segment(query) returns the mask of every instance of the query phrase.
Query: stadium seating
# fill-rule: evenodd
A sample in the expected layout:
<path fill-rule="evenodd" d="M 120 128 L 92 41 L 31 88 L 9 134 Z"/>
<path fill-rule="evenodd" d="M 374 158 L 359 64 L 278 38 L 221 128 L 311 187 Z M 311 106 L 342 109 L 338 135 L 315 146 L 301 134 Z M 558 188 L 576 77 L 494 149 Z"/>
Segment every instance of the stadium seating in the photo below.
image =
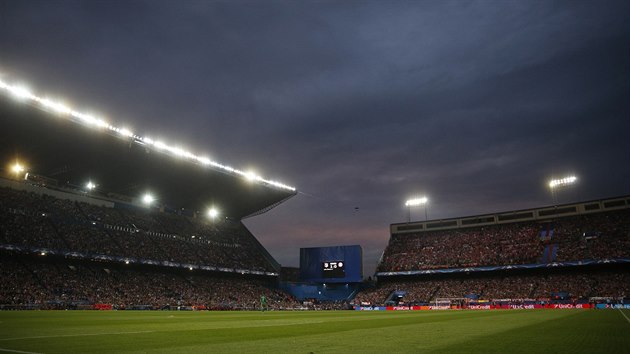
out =
<path fill-rule="evenodd" d="M 0 187 L 0 217 L 3 227 L 0 244 L 33 249 L 45 249 L 51 251 L 75 252 L 91 256 L 102 255 L 124 257 L 132 259 L 161 261 L 242 270 L 274 272 L 274 267 L 265 258 L 259 245 L 241 223 L 225 219 L 214 222 L 156 211 L 100 207 L 88 204 L 59 199 L 48 196 Z"/>
<path fill-rule="evenodd" d="M 623 210 L 567 217 L 544 223 L 528 222 L 461 229 L 408 234 L 393 234 L 377 269 L 381 272 L 390 272 L 467 267 L 545 263 L 556 261 L 578 261 L 591 259 L 630 258 L 630 209 Z"/>
<path fill-rule="evenodd" d="M 357 304 L 384 305 L 388 295 L 395 291 L 401 291 L 406 292 L 402 300 L 405 304 L 427 304 L 441 298 L 464 298 L 485 299 L 491 301 L 502 299 L 534 299 L 538 301 L 553 301 L 553 294 L 567 293 L 567 299 L 571 301 L 587 301 L 591 298 L 624 298 L 630 296 L 630 272 L 618 269 L 612 270 L 563 271 L 543 274 L 509 275 L 462 276 L 434 279 L 419 278 L 415 277 L 406 281 L 399 280 L 382 282 L 378 286 L 360 293 L 353 301 Z"/>
<path fill-rule="evenodd" d="M 270 309 L 294 308 L 298 303 L 288 295 L 274 288 L 267 280 L 247 278 L 236 276 L 212 276 L 200 274 L 186 274 L 180 271 L 171 272 L 124 267 L 108 264 L 62 261 L 53 262 L 20 257 L 7 257 L 3 257 L 0 266 L 0 278 L 3 282 L 0 292 L 0 309 L 91 309 L 100 304 L 119 309 L 191 309 L 196 308 L 222 310 L 230 310 L 259 309 L 259 300 L 262 293 L 268 298 Z"/>

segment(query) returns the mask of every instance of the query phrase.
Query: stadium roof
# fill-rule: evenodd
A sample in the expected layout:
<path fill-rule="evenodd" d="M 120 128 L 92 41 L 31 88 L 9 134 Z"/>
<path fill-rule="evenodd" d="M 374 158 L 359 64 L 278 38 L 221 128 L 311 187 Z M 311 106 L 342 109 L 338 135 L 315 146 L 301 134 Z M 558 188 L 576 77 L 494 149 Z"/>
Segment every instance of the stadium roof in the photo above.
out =
<path fill-rule="evenodd" d="M 147 192 L 154 194 L 158 203 L 172 207 L 204 212 L 212 207 L 220 210 L 221 215 L 239 218 L 266 211 L 296 194 L 295 188 L 248 173 L 138 135 L 106 123 L 102 120 L 76 112 L 60 104 L 37 97 L 25 90 L 20 92 L 16 87 L 0 81 L 0 121 L 2 125 L 0 144 L 0 157 L 4 163 L 5 176 L 11 176 L 10 165 L 18 161 L 25 167 L 27 172 L 56 180 L 59 186 L 82 189 L 90 180 L 98 186 L 96 192 L 106 192 L 138 199 Z"/>

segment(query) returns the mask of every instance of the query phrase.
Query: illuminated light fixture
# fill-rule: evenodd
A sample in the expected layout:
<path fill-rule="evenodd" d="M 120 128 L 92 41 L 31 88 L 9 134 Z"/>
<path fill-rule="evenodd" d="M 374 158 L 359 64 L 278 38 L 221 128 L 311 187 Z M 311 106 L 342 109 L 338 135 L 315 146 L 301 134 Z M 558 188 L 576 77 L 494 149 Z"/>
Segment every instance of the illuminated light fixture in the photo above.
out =
<path fill-rule="evenodd" d="M 249 171 L 251 172 L 246 172 L 243 174 L 247 180 L 252 181 L 253 181 L 257 179 L 257 175 L 253 172 Z"/>
<path fill-rule="evenodd" d="M 86 188 L 89 190 L 92 190 L 96 188 L 96 185 L 91 181 L 90 181 L 86 184 Z"/>
<path fill-rule="evenodd" d="M 160 141 L 156 141 L 154 144 L 155 147 L 159 149 L 167 149 L 168 146 L 162 142 Z"/>
<path fill-rule="evenodd" d="M 577 177 L 575 176 L 569 176 L 564 178 L 558 179 L 552 179 L 549 183 L 549 187 L 552 188 L 560 187 L 569 185 L 573 184 L 577 181 Z"/>
<path fill-rule="evenodd" d="M 136 143 L 151 145 L 157 149 L 167 151 L 175 156 L 182 157 L 195 161 L 205 166 L 210 166 L 214 168 L 236 174 L 269 186 L 290 191 L 295 192 L 296 188 L 277 181 L 269 180 L 257 175 L 250 175 L 250 173 L 241 171 L 214 161 L 212 161 L 205 157 L 200 157 L 190 152 L 177 147 L 173 147 L 161 142 L 137 135 L 128 129 L 118 127 L 108 124 L 105 120 L 83 113 L 74 110 L 61 103 L 49 99 L 36 96 L 23 86 L 12 85 L 4 81 L 0 80 L 0 90 L 3 90 L 20 99 L 27 99 L 37 103 L 43 110 L 51 110 L 69 116 L 69 119 L 75 122 L 98 128 L 106 129 L 125 137 L 134 138 Z"/>
<path fill-rule="evenodd" d="M 42 99 L 38 101 L 47 108 L 51 109 L 56 112 L 62 114 L 69 114 L 73 111 L 70 108 L 61 103 L 55 102 L 48 99 Z"/>
<path fill-rule="evenodd" d="M 144 204 L 148 205 L 152 204 L 155 200 L 155 199 L 152 195 L 147 193 L 143 196 L 142 200 Z"/>
<path fill-rule="evenodd" d="M 123 128 L 116 131 L 121 135 L 127 137 L 133 137 L 134 135 L 130 130 Z"/>
<path fill-rule="evenodd" d="M 123 261 L 126 263 L 124 264 L 128 264 L 131 262 L 128 260 Z"/>
<path fill-rule="evenodd" d="M 427 197 L 423 197 L 421 198 L 417 198 L 411 199 L 406 201 L 405 206 L 417 206 L 425 204 L 428 202 L 428 198 Z"/>
<path fill-rule="evenodd" d="M 47 253 L 43 251 L 39 254 L 42 256 L 45 256 L 46 254 Z"/>
<path fill-rule="evenodd" d="M 34 99 L 36 98 L 27 88 L 19 86 L 6 86 L 7 89 L 16 97 L 20 99 Z"/>
<path fill-rule="evenodd" d="M 17 174 L 19 174 L 25 171 L 25 167 L 20 164 L 16 162 L 12 167 L 12 171 Z"/>
<path fill-rule="evenodd" d="M 203 164 L 205 165 L 209 165 L 211 164 L 211 160 L 209 158 L 205 157 L 198 157 L 197 160 L 198 161 Z"/>
<path fill-rule="evenodd" d="M 214 207 L 208 210 L 208 216 L 213 219 L 217 217 L 219 215 L 219 211 L 215 208 Z"/>

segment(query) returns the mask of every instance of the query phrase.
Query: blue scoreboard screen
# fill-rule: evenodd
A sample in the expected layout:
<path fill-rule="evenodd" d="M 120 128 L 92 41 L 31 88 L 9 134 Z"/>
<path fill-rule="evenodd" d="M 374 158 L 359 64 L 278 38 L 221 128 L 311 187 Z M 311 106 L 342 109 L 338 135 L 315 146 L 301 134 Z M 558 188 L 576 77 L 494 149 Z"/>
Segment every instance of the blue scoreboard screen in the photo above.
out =
<path fill-rule="evenodd" d="M 362 282 L 362 250 L 360 246 L 355 245 L 353 246 L 340 246 L 326 247 L 304 248 L 300 248 L 300 280 L 310 282 L 333 283 L 339 283 Z"/>

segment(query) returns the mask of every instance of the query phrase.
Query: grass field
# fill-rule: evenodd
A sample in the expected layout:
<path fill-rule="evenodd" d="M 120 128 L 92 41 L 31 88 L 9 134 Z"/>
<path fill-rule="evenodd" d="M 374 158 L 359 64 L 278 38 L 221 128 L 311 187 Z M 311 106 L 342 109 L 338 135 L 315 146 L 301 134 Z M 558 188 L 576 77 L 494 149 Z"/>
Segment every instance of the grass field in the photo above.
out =
<path fill-rule="evenodd" d="M 0 352 L 25 353 L 233 353 L 421 353 L 630 353 L 630 319 L 630 310 L 559 310 L 437 311 L 392 312 L 198 312 L 72 311 L 0 311 Z"/>

